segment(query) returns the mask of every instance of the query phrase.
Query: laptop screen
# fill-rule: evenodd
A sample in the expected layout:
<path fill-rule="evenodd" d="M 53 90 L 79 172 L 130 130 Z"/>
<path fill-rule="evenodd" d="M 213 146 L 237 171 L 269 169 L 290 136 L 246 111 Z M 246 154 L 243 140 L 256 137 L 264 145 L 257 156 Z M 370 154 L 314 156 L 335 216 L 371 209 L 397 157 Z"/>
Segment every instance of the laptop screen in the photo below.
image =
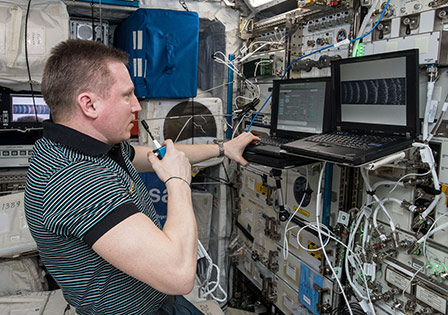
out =
<path fill-rule="evenodd" d="M 408 132 L 416 135 L 418 110 L 418 50 L 413 50 L 403 51 L 363 57 L 338 60 L 334 62 L 332 66 L 336 98 L 337 124 L 345 127 L 384 133 L 401 133 Z"/>
<path fill-rule="evenodd" d="M 306 79 L 275 80 L 273 87 L 271 134 L 276 135 L 291 137 L 322 133 L 324 130 L 324 121 L 325 111 L 330 107 L 326 105 L 330 100 L 331 82 L 330 78 L 309 78 Z"/>

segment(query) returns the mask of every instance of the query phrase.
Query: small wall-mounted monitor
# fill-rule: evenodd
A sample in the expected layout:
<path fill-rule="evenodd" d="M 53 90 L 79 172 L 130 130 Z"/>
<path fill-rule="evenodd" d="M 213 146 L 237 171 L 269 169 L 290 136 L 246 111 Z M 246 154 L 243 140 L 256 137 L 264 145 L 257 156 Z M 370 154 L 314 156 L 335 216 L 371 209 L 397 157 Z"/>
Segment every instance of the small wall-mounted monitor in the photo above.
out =
<path fill-rule="evenodd" d="M 42 121 L 50 118 L 50 111 L 42 96 L 39 92 L 32 93 L 28 91 L 14 91 L 0 86 L 0 131 L 1 135 L 0 140 L 0 146 L 7 145 L 32 145 L 35 141 L 42 136 Z"/>
<path fill-rule="evenodd" d="M 41 95 L 21 94 L 10 94 L 11 118 L 10 123 L 39 123 L 50 118 L 50 111 L 48 106 Z"/>

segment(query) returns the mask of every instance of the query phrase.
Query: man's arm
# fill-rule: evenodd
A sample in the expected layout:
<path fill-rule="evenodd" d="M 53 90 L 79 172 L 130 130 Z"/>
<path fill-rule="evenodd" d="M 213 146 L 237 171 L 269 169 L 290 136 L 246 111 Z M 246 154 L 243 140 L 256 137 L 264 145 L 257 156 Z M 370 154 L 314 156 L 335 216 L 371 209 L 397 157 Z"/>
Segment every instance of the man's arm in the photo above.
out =
<path fill-rule="evenodd" d="M 191 164 L 193 164 L 215 157 L 219 156 L 219 148 L 217 144 L 199 144 L 195 145 L 177 144 L 174 146 L 180 151 L 184 152 Z M 237 137 L 224 143 L 224 153 L 228 158 L 237 162 L 243 165 L 247 165 L 248 163 L 242 156 L 245 147 L 250 143 L 254 141 L 259 141 L 260 139 L 250 133 L 244 133 Z M 149 146 L 135 146 L 135 155 L 132 162 L 139 173 L 140 172 L 148 172 L 153 171 L 152 166 L 148 161 L 147 156 L 147 152 L 154 150 Z"/>
<path fill-rule="evenodd" d="M 167 153 L 161 162 L 152 152 L 147 157 L 160 179 L 166 183 L 168 195 L 168 216 L 162 231 L 146 215 L 139 213 L 132 215 L 119 223 L 108 231 L 95 242 L 92 248 L 105 259 L 120 270 L 162 292 L 169 294 L 185 294 L 191 291 L 194 283 L 197 257 L 197 228 L 192 206 L 190 186 L 189 187 L 191 167 L 184 153 L 175 149 L 171 141 L 167 141 Z"/>

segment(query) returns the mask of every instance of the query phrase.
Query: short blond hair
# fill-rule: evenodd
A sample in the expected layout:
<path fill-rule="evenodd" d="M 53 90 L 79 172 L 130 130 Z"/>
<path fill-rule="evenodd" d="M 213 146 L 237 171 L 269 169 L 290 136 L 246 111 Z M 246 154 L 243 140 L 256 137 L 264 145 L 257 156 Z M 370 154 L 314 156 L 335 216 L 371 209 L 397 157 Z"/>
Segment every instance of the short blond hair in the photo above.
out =
<path fill-rule="evenodd" d="M 108 66 L 109 62 L 120 62 L 126 65 L 128 64 L 128 54 L 113 47 L 96 42 L 87 40 L 77 40 L 71 39 L 60 43 L 52 49 L 50 56 L 47 61 L 42 80 L 42 93 L 45 101 L 50 108 L 52 117 L 55 122 L 69 119 L 76 105 L 78 94 L 85 92 L 93 92 L 98 94 L 102 97 L 107 97 L 109 92 L 109 88 L 113 85 L 114 81 L 110 74 Z"/>

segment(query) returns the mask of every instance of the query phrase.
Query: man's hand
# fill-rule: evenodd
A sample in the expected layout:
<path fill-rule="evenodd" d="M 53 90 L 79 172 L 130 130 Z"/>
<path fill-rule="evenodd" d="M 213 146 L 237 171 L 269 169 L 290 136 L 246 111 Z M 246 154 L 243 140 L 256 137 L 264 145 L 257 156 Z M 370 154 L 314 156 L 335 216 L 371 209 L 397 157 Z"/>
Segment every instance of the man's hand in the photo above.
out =
<path fill-rule="evenodd" d="M 165 182 L 169 178 L 174 176 L 183 178 L 189 183 L 191 179 L 191 166 L 187 158 L 183 152 L 176 149 L 173 144 L 172 140 L 167 140 L 161 145 L 166 145 L 166 153 L 162 160 L 160 160 L 156 157 L 154 153 L 150 151 L 147 153 L 147 157 L 153 168 L 156 173 L 161 181 Z"/>
<path fill-rule="evenodd" d="M 254 136 L 251 132 L 246 132 L 231 140 L 224 143 L 224 153 L 228 158 L 233 160 L 239 163 L 244 166 L 250 164 L 244 159 L 242 155 L 246 146 L 252 142 L 260 141 L 261 138 Z"/>

